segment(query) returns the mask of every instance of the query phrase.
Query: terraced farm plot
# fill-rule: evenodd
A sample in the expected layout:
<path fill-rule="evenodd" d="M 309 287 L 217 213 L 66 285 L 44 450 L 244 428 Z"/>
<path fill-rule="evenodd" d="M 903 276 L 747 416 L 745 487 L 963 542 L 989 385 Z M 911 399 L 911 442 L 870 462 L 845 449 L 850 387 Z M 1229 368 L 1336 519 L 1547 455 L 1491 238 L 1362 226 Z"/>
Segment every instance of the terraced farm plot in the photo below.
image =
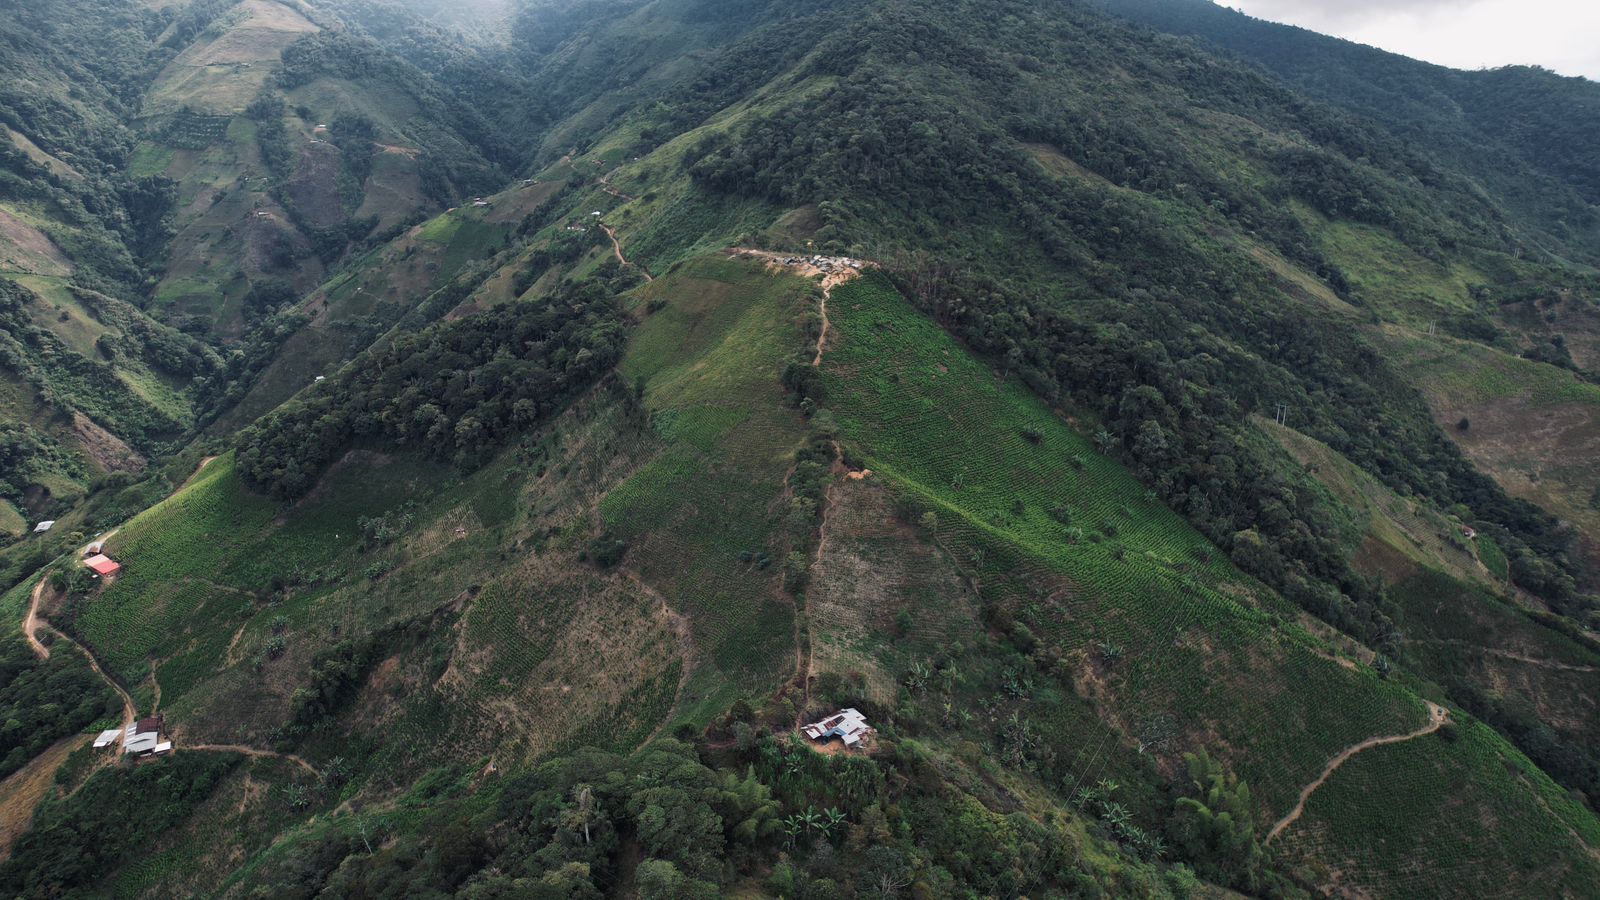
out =
<path fill-rule="evenodd" d="M 1330 221 L 1296 203 L 1296 212 L 1318 236 L 1324 253 L 1347 275 L 1355 295 L 1363 304 L 1382 311 L 1386 319 L 1424 327 L 1438 317 L 1474 309 L 1471 287 L 1488 281 L 1481 273 L 1460 262 L 1444 265 L 1421 256 L 1379 228 L 1346 221 Z"/>
<path fill-rule="evenodd" d="M 203 115 L 186 110 L 179 112 L 160 133 L 160 141 L 171 148 L 194 150 L 203 150 L 220 140 L 225 136 L 233 119 L 229 116 L 215 116 Z"/>
<path fill-rule="evenodd" d="M 38 295 L 39 302 L 29 304 L 28 312 L 35 324 L 52 332 L 74 351 L 89 358 L 97 358 L 96 340 L 106 335 L 120 336 L 120 331 L 102 323 L 75 298 L 65 279 L 33 275 L 17 275 L 12 278 Z"/>
<path fill-rule="evenodd" d="M 145 112 L 156 115 L 190 109 L 209 114 L 239 114 L 261 92 L 284 48 L 302 35 L 318 31 L 318 27 L 288 5 L 270 0 L 244 0 L 163 69 L 145 97 Z"/>
<path fill-rule="evenodd" d="M 91 603 L 80 624 L 81 632 L 113 671 L 130 686 L 144 680 L 154 659 L 166 704 L 177 703 L 212 672 L 224 668 L 236 631 L 260 612 L 274 583 L 294 583 L 326 569 L 359 542 L 358 517 L 379 515 L 402 499 L 394 485 L 436 478 L 431 469 L 404 462 L 389 467 L 382 473 L 393 481 L 373 477 L 367 467 L 347 465 L 327 477 L 324 495 L 310 498 L 290 512 L 240 486 L 230 455 L 210 463 L 191 484 L 130 522 L 108 541 L 108 551 L 124 564 L 124 574 Z"/>
<path fill-rule="evenodd" d="M 49 277 L 64 277 L 71 274 L 73 268 L 71 262 L 61 250 L 39 227 L 40 221 L 20 207 L 10 208 L 0 207 L 0 275 L 31 274 Z"/>

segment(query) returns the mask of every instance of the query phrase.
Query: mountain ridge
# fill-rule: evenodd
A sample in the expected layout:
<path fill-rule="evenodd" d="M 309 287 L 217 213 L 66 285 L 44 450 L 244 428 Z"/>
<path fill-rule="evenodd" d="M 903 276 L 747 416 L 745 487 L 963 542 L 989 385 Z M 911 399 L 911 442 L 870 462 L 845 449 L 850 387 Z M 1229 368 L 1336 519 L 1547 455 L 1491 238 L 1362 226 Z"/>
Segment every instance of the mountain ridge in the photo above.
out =
<path fill-rule="evenodd" d="M 144 475 L 105 479 L 59 510 L 58 531 L 0 550 L 18 627 L 37 587 L 43 619 L 87 648 L 141 710 L 163 711 L 180 753 L 126 770 L 84 748 L 67 755 L 0 877 L 17 894 L 612 896 L 1442 896 L 1469 891 L 1583 897 L 1600 843 L 1592 704 L 1600 668 L 1589 500 L 1592 450 L 1594 277 L 1553 219 L 1584 187 L 1531 156 L 1483 181 L 1501 147 L 1467 154 L 1459 131 L 1305 83 L 1302 76 L 1123 22 L 1092 5 L 936 0 L 802 5 L 692 0 L 525 4 L 504 28 L 377 1 L 295 4 L 311 31 L 206 85 L 232 104 L 122 124 L 100 165 L 171 193 L 172 236 L 132 254 L 142 273 L 63 321 L 40 317 L 8 366 L 45 366 L 119 314 L 145 354 L 172 345 L 202 361 Z M 271 0 L 153 12 L 142 33 L 178 60 L 245 46 Z M 277 269 L 231 258 L 243 232 L 213 217 L 238 204 L 298 240 Z M 795 727 L 843 706 L 862 710 L 877 731 L 869 752 L 819 752 Z M 98 170 L 30 127 L 10 164 L 57 187 Z M 75 561 L 79 544 L 109 527 L 121 577 L 96 585 Z M 789 259 L 871 260 L 859 276 L 828 283 Z M 141 795 L 165 810 L 158 830 L 113 826 Z M 1199 7 L 1113 2 L 1143 20 Z M 65 715 L 36 726 L 52 741 L 84 726 Z M 380 171 L 419 179 L 376 201 Z M 455 165 L 424 190 L 423 161 Z"/>

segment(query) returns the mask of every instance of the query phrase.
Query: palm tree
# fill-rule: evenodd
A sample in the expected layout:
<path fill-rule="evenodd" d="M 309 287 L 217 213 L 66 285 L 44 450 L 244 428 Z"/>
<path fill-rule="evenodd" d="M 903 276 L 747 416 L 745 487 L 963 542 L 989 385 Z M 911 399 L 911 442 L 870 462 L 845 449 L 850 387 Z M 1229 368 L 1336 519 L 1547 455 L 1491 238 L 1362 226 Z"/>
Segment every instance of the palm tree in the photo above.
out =
<path fill-rule="evenodd" d="M 842 811 L 831 806 L 825 813 L 830 827 L 837 827 L 842 826 L 845 822 L 847 817 Z"/>

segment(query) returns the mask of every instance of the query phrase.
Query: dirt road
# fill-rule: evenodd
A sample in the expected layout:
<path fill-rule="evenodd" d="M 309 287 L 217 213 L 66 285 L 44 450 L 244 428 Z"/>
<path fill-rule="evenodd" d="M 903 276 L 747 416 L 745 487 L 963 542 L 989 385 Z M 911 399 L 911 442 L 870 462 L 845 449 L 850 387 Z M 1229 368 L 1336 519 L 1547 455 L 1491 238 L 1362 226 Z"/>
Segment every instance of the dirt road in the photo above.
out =
<path fill-rule="evenodd" d="M 745 248 L 737 248 L 729 251 L 732 256 L 763 259 L 770 268 L 785 270 L 804 278 L 821 277 L 822 297 L 820 304 L 821 327 L 817 340 L 812 365 L 817 368 L 821 365 L 831 325 L 827 306 L 833 289 L 860 276 L 865 269 L 875 267 L 875 263 L 843 257 L 808 256 Z"/>
<path fill-rule="evenodd" d="M 620 242 L 613 227 L 604 223 L 600 223 L 600 227 L 608 237 L 613 247 L 615 257 L 622 265 L 636 268 L 643 276 L 647 282 L 653 281 L 653 276 L 644 266 L 634 263 L 627 259 L 623 252 Z"/>
<path fill-rule="evenodd" d="M 94 672 L 119 695 L 123 706 L 123 719 L 122 726 L 124 731 L 133 724 L 137 716 L 135 703 L 129 692 L 116 680 L 107 674 L 93 654 L 85 647 L 78 643 L 61 631 L 51 628 L 57 640 L 74 646 L 85 656 Z"/>
<path fill-rule="evenodd" d="M 240 753 L 255 758 L 274 758 L 291 762 L 299 766 L 314 776 L 320 777 L 320 773 L 304 759 L 293 754 L 289 754 L 232 744 L 191 744 L 182 749 Z"/>
<path fill-rule="evenodd" d="M 178 489 L 180 491 L 184 488 L 188 487 L 201 473 L 205 467 L 218 458 L 215 454 L 201 459 L 194 470 Z"/>
<path fill-rule="evenodd" d="M 42 621 L 38 615 L 38 609 L 48 578 L 41 578 L 32 591 L 30 598 L 30 603 L 23 624 L 23 632 L 26 639 L 36 654 L 42 659 L 48 659 L 51 651 L 36 638 L 36 631 Z"/>
<path fill-rule="evenodd" d="M 1448 719 L 1448 710 L 1430 701 L 1426 701 L 1429 712 L 1429 723 L 1423 727 L 1407 734 L 1370 738 L 1345 749 L 1330 760 L 1318 778 L 1303 789 L 1294 808 L 1274 825 L 1264 841 L 1269 843 L 1276 838 L 1302 815 L 1309 797 L 1328 780 L 1334 771 L 1358 753 L 1379 746 L 1407 741 L 1433 733 L 1443 726 Z"/>

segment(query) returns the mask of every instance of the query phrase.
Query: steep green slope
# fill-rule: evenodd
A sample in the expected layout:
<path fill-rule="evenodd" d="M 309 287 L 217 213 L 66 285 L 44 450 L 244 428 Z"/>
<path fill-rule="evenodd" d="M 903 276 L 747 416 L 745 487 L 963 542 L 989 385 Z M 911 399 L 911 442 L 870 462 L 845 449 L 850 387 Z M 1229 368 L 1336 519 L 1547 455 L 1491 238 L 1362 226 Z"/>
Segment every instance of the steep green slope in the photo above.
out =
<path fill-rule="evenodd" d="M 314 791 L 307 810 L 404 792 L 414 773 L 487 753 L 504 772 L 588 744 L 625 752 L 680 722 L 689 737 L 714 724 L 697 763 L 736 772 L 762 743 L 718 715 L 733 706 L 775 737 L 769 752 L 825 760 L 784 743 L 791 728 L 837 704 L 866 707 L 892 743 L 925 748 L 881 756 L 871 769 L 929 766 L 896 814 L 935 834 L 980 747 L 996 794 L 986 802 L 1025 829 L 1048 827 L 1064 812 L 1087 823 L 1128 815 L 1114 830 L 1052 840 L 1111 842 L 1148 857 L 1172 813 L 1165 791 L 1185 752 L 1207 749 L 1253 788 L 1247 810 L 1264 832 L 1340 749 L 1369 737 L 1410 732 L 1428 718 L 1418 697 L 1314 636 L 1290 605 L 1234 569 L 1198 535 L 1013 380 L 994 374 L 918 313 L 878 274 L 831 289 L 819 377 L 804 381 L 814 343 L 816 288 L 757 259 L 698 259 L 632 293 L 636 325 L 617 379 L 479 468 L 463 476 L 378 437 L 351 446 L 305 497 L 286 507 L 248 494 L 227 458 L 111 538 L 128 574 L 65 620 L 148 703 L 157 685 L 177 739 L 289 749 L 348 778 Z M 1582 832 L 1593 819 L 1531 772 L 1527 785 L 1490 766 L 1479 776 L 1521 811 L 1499 842 L 1531 840 L 1563 864 L 1518 874 L 1497 855 L 1459 850 L 1453 885 L 1511 879 L 1529 887 L 1581 883 L 1585 851 L 1558 826 L 1523 837 L 1512 827 L 1542 802 Z M 325 860 L 293 877 L 330 885 L 336 863 L 435 877 L 337 837 L 358 826 L 430 847 L 423 821 L 379 804 L 359 819 L 295 832 Z M 925 850 L 927 870 L 975 887 L 1060 884 L 1072 866 L 1050 857 L 1017 870 L 957 863 L 953 845 Z M 509 814 L 508 781 L 450 788 L 448 809 L 483 826 Z M 757 772 L 788 815 L 829 796 L 828 780 L 792 782 L 764 761 Z M 1259 887 L 1274 878 L 1265 862 L 1190 856 L 1207 878 Z M 731 875 L 641 831 L 651 854 L 713 883 Z M 1296 835 L 1344 821 L 1313 804 L 1282 839 L 1308 867 L 1336 857 L 1302 853 Z M 1436 765 L 1438 738 L 1418 738 L 1418 761 L 1383 770 L 1398 785 Z M 1371 862 L 1347 869 L 1352 883 L 1397 886 L 1400 869 Z M 518 842 L 493 840 L 474 859 L 524 860 Z M 1122 877 L 1091 854 L 1077 870 L 1109 886 Z M 333 381 L 338 394 L 356 397 L 366 357 Z M 606 856 L 586 875 L 610 883 L 632 869 Z M 1472 746 L 1516 758 L 1505 742 L 1484 730 Z M 869 808 L 837 796 L 849 822 L 871 822 Z M 1413 818 L 1390 826 L 1419 842 L 1430 823 Z M 276 852 L 253 877 L 289 878 Z M 742 850 L 761 858 L 779 844 L 776 831 Z M 813 845 L 794 878 L 820 879 Z M 608 802 L 620 817 L 632 802 L 625 791 Z M 560 866 L 542 862 L 525 871 L 545 879 Z M 189 850 L 207 857 L 220 849 L 202 840 Z"/>
<path fill-rule="evenodd" d="M 44 609 L 148 710 L 158 702 L 184 755 L 254 751 L 249 771 L 222 764 L 171 806 L 172 820 L 145 861 L 110 840 L 95 862 L 121 893 L 775 896 L 1322 893 L 1579 895 L 1598 877 L 1592 800 L 1593 598 L 1580 537 L 1534 503 L 1585 524 L 1584 342 L 1554 339 L 1589 304 L 1589 278 L 1551 255 L 1550 209 L 1475 186 L 1476 164 L 1412 144 L 1383 117 L 1308 98 L 1270 74 L 1077 6 L 935 0 L 858 4 L 659 0 L 527 5 L 509 51 L 471 49 L 377 2 L 199 4 L 128 37 L 166 50 L 124 88 L 148 116 L 100 101 L 134 172 L 171 178 L 178 229 L 167 267 L 139 286 L 163 317 L 238 346 L 198 381 L 156 378 L 149 337 L 100 369 L 58 373 L 65 397 L 126 419 L 147 408 L 171 417 L 154 442 L 205 428 L 214 462 L 108 538 L 125 574 L 102 588 L 67 576 Z M 6 264 L 54 300 L 18 306 L 37 330 L 30 361 L 147 333 L 84 299 L 81 261 L 48 229 L 56 200 L 12 204 Z M 39 820 L 52 834 L 87 833 L 126 784 L 69 764 Z M 184 480 L 165 475 L 91 500 L 29 558 L 35 567 Z M 841 707 L 860 708 L 880 731 L 868 754 L 815 752 L 796 727 Z M 37 835 L 0 875 L 12 887 L 82 885 Z M 70 181 L 64 146 L 18 133 L 16 163 Z M 1510 439 L 1549 412 L 1555 444 Z M 495 173 L 526 158 L 528 179 L 493 192 Z M 807 260 L 788 254 L 848 253 L 877 263 Z M 19 379 L 13 407 L 42 423 Z M 464 190 L 481 196 L 426 218 Z"/>
<path fill-rule="evenodd" d="M 1472 72 L 1452 70 L 1297 28 L 1255 19 L 1206 0 L 1096 0 L 1111 11 L 1166 32 L 1197 37 L 1260 65 L 1313 96 L 1344 106 L 1378 122 L 1448 166 L 1458 168 L 1518 219 L 1530 243 L 1544 251 L 1594 265 L 1593 245 L 1600 223 L 1594 208 L 1600 200 L 1600 172 L 1587 149 L 1597 140 L 1594 111 L 1600 110 L 1600 86 L 1583 78 L 1566 78 L 1531 66 Z"/>
<path fill-rule="evenodd" d="M 282 302 L 271 289 L 283 283 L 295 294 L 312 288 L 349 243 L 376 233 L 388 237 L 458 197 L 499 184 L 499 174 L 483 153 L 504 153 L 490 127 L 454 102 L 448 91 L 371 41 L 338 29 L 338 19 L 266 0 L 247 0 L 218 15 L 146 88 L 141 119 L 144 137 L 132 160 L 138 171 L 174 180 L 178 194 L 173 251 L 153 298 L 167 316 L 195 317 L 228 337 Z"/>

